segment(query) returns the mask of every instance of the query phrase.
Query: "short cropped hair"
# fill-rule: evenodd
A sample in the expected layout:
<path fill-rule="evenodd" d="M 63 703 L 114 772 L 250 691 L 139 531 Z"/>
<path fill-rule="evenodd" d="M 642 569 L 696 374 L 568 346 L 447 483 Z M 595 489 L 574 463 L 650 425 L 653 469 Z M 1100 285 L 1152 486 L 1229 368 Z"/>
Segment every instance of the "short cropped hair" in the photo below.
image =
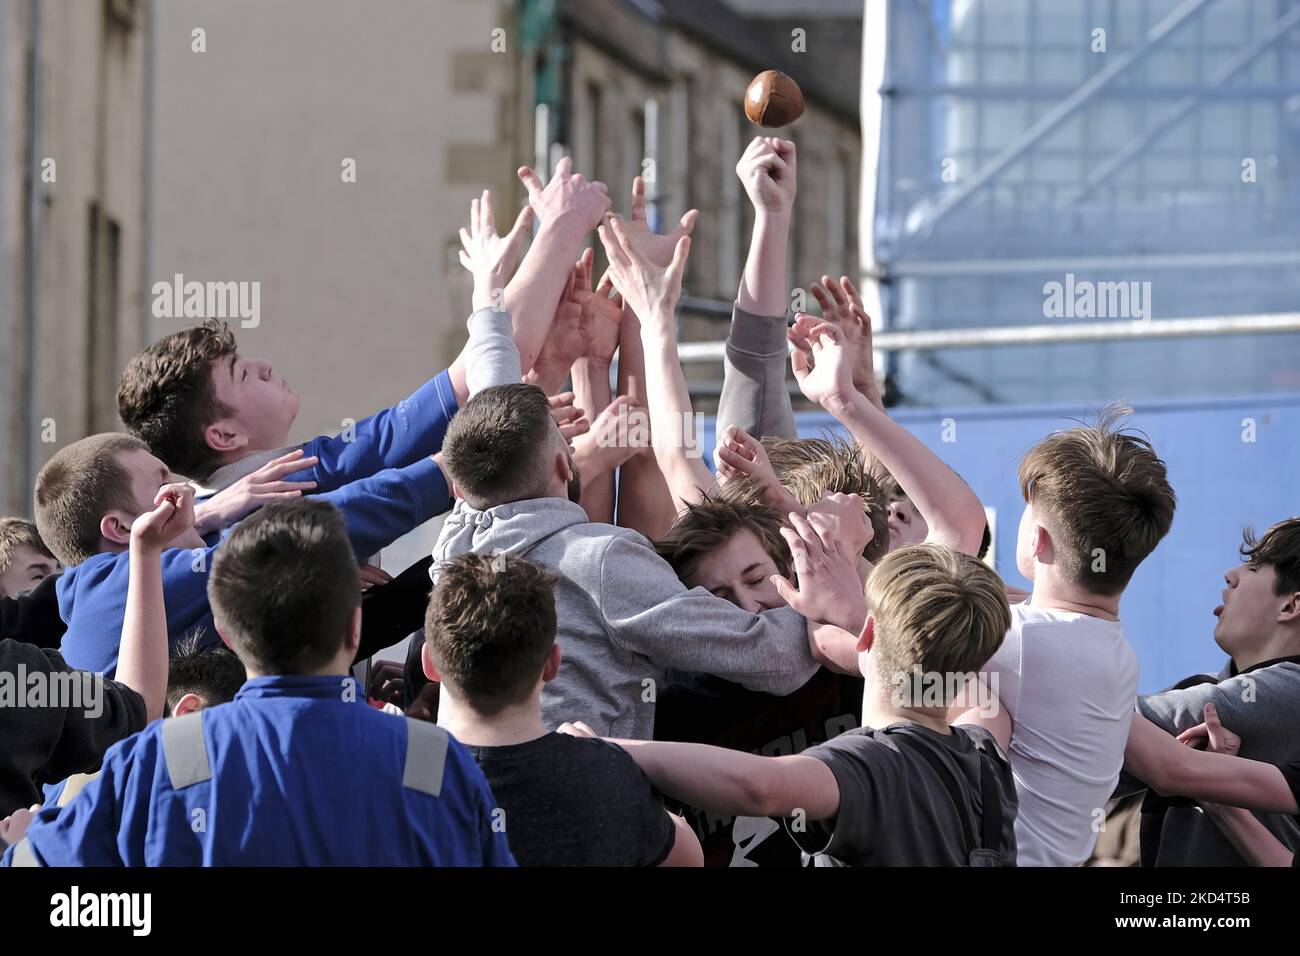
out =
<path fill-rule="evenodd" d="M 872 539 L 863 549 L 863 557 L 874 564 L 887 552 L 889 543 L 888 522 L 888 501 L 881 491 L 875 476 L 864 463 L 861 446 L 836 437 L 791 439 L 766 437 L 761 440 L 781 484 L 805 507 L 810 507 L 831 493 L 857 494 L 861 496 L 873 531 Z M 762 490 L 751 478 L 743 478 L 724 485 L 722 495 L 728 500 L 752 503 L 762 501 Z"/>
<path fill-rule="evenodd" d="M 792 568 L 789 548 L 781 534 L 782 516 L 774 509 L 761 504 L 725 500 L 706 496 L 701 502 L 687 506 L 663 537 L 655 542 L 655 549 L 672 567 L 682 581 L 686 582 L 694 576 L 703 557 L 722 548 L 737 534 L 746 530 L 753 533 L 780 573 L 787 576 Z"/>
<path fill-rule="evenodd" d="M 1252 528 L 1246 528 L 1243 533 L 1242 556 L 1249 564 L 1271 566 L 1275 573 L 1274 594 L 1279 596 L 1300 591 L 1300 518 L 1293 517 L 1274 524 L 1258 539 Z"/>
<path fill-rule="evenodd" d="M 165 712 L 170 715 L 182 697 L 192 693 L 200 697 L 207 707 L 231 701 L 246 679 L 245 666 L 229 648 L 218 646 L 199 649 L 191 642 L 179 647 L 170 659 Z"/>
<path fill-rule="evenodd" d="M 8 571 L 19 549 L 25 547 L 52 560 L 57 560 L 41 538 L 36 525 L 30 521 L 17 517 L 0 517 L 0 575 Z"/>
<path fill-rule="evenodd" d="M 867 583 L 867 601 L 875 625 L 871 651 L 877 675 L 887 689 L 897 688 L 898 674 L 910 678 L 918 669 L 926 675 L 968 674 L 981 670 L 998 650 L 1012 621 L 1004 584 L 995 572 L 978 559 L 934 542 L 903 546 L 887 554 L 875 567 Z"/>
<path fill-rule="evenodd" d="M 236 356 L 236 341 L 227 323 L 212 318 L 201 325 L 167 335 L 135 356 L 125 369 L 118 390 L 118 414 L 129 431 L 147 443 L 154 454 L 179 473 L 199 480 L 207 477 L 222 464 L 222 457 L 207 444 L 205 428 L 233 412 L 217 400 L 213 372 L 220 363 Z"/>
<path fill-rule="evenodd" d="M 241 522 L 217 550 L 207 586 L 216 625 L 247 668 L 264 675 L 308 674 L 327 664 L 340 651 L 361 598 L 359 571 L 342 514 L 329 502 L 306 498 L 266 505 Z"/>
<path fill-rule="evenodd" d="M 555 428 L 546 394 L 535 385 L 514 383 L 487 388 L 474 395 L 454 416 L 447 430 L 442 449 L 444 470 L 468 503 L 477 508 L 485 508 L 504 503 L 544 496 L 549 453 L 552 449 Z"/>
<path fill-rule="evenodd" d="M 99 552 L 101 539 L 100 525 L 103 517 L 110 510 L 134 511 L 138 505 L 133 496 L 131 476 L 121 463 L 120 456 L 128 451 L 149 451 L 143 442 L 129 435 L 118 433 L 104 433 L 84 438 L 59 450 L 37 474 L 34 506 L 37 529 L 50 551 L 63 565 L 70 567 L 81 563 Z"/>
<path fill-rule="evenodd" d="M 1145 436 L 1117 429 L 1118 421 L 1132 410 L 1111 405 L 1099 415 L 1098 424 L 1055 432 L 1031 448 L 1020 464 L 1019 479 L 1024 499 L 1053 524 L 1056 557 L 1064 580 L 1093 594 L 1116 595 L 1123 591 L 1139 564 L 1150 554 L 1171 527 L 1177 499 L 1167 479 L 1166 467 Z"/>
<path fill-rule="evenodd" d="M 425 619 L 425 634 L 433 664 L 453 693 L 479 714 L 491 716 L 526 699 L 539 678 L 556 637 L 555 575 L 527 559 L 508 555 L 470 554 L 458 556 L 438 568 L 438 579 L 432 591 Z"/>

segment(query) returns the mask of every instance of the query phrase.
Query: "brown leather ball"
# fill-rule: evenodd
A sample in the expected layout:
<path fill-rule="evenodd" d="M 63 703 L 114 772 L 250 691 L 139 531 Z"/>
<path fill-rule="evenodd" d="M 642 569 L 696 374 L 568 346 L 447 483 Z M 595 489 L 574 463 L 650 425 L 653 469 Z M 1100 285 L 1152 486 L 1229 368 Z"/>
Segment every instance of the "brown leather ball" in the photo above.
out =
<path fill-rule="evenodd" d="M 746 115 L 751 122 L 769 128 L 783 127 L 795 121 L 804 111 L 804 98 L 799 85 L 789 76 L 777 70 L 766 70 L 756 76 L 748 86 L 745 96 L 744 107 Z"/>

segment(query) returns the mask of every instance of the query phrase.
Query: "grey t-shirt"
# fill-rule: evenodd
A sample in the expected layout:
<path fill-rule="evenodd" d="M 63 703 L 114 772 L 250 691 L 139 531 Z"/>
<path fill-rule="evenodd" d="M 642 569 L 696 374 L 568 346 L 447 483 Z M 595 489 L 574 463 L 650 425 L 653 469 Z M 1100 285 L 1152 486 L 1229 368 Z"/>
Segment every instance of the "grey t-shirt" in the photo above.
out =
<path fill-rule="evenodd" d="M 1203 722 L 1205 703 L 1214 703 L 1223 726 L 1243 738 L 1239 756 L 1282 766 L 1300 759 L 1300 736 L 1295 729 L 1300 723 L 1300 656 L 1264 662 L 1239 673 L 1230 661 L 1217 677 L 1197 674 L 1173 689 L 1137 699 L 1139 713 L 1172 735 Z M 1142 811 L 1142 864 L 1149 866 L 1244 866 L 1246 862 L 1214 823 L 1192 800 L 1174 796 L 1161 798 L 1149 792 Z M 1290 850 L 1300 849 L 1300 820 L 1287 814 L 1257 813 L 1256 818 Z"/>
<path fill-rule="evenodd" d="M 507 840 L 518 864 L 523 867 L 558 866 L 642 867 L 659 865 L 671 853 L 675 840 L 675 827 L 659 795 L 625 750 L 600 739 L 581 738 L 553 732 L 531 741 L 507 746 L 467 746 L 488 781 L 503 817 Z"/>
<path fill-rule="evenodd" d="M 786 830 L 818 866 L 968 866 L 970 849 L 963 824 L 946 784 L 914 746 L 926 747 L 954 776 L 973 832 L 978 836 L 983 813 L 980 778 L 981 769 L 990 776 L 1002 803 L 1002 842 L 995 848 L 1007 865 L 1016 859 L 1015 824 L 1017 797 L 1011 767 L 992 734 L 982 728 L 959 726 L 948 736 L 913 724 L 899 723 L 880 729 L 858 728 L 803 752 L 830 767 L 840 788 L 840 806 L 836 819 L 819 822 L 808 821 L 802 834 L 797 819 L 786 820 Z M 897 742 L 900 734 L 910 738 L 908 745 Z"/>

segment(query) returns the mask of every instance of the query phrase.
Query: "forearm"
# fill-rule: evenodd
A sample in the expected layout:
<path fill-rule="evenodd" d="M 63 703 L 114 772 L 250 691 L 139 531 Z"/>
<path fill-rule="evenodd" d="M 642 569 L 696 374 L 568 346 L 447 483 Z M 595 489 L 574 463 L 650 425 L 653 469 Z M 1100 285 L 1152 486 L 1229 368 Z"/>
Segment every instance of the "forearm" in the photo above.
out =
<path fill-rule="evenodd" d="M 786 315 L 789 303 L 789 289 L 787 283 L 788 238 L 791 218 L 789 211 L 775 212 L 758 209 L 755 215 L 755 222 L 749 250 L 737 295 L 737 304 L 744 310 L 766 316 Z"/>
<path fill-rule="evenodd" d="M 1125 752 L 1125 769 L 1162 795 L 1180 795 L 1206 802 L 1244 808 L 1261 812 L 1296 813 L 1300 810 L 1282 772 L 1274 765 L 1245 758 L 1198 750 L 1185 745 L 1138 713 L 1134 715 Z"/>
<path fill-rule="evenodd" d="M 163 716 L 168 676 L 169 645 L 163 588 L 160 551 L 140 548 L 133 543 L 130 550 L 128 591 L 115 679 L 136 691 L 145 700 L 147 719 L 151 721 Z"/>
<path fill-rule="evenodd" d="M 738 426 L 756 438 L 768 436 L 795 438 L 796 433 L 790 396 L 786 386 L 786 370 L 790 364 L 785 313 L 774 316 L 754 314 L 741 308 L 738 303 L 734 308 L 724 355 L 724 375 L 717 415 L 717 433 L 721 434 L 731 425 Z"/>
<path fill-rule="evenodd" d="M 1293 865 L 1293 853 L 1249 811 L 1236 807 L 1211 804 L 1205 804 L 1204 809 L 1232 845 L 1251 866 L 1288 867 Z"/>
<path fill-rule="evenodd" d="M 611 740 L 625 749 L 657 789 L 690 805 L 716 813 L 732 815 L 767 816 L 771 812 L 764 800 L 763 790 L 759 783 L 769 769 L 768 758 L 703 744 L 622 740 Z"/>
<path fill-rule="evenodd" d="M 575 439 L 575 456 L 582 479 L 581 504 L 591 521 L 612 524 L 614 519 L 615 472 L 603 464 L 599 455 L 598 442 L 612 438 L 621 439 L 626 437 L 616 432 L 614 436 L 600 436 L 589 432 L 579 439 L 589 439 L 581 444 Z M 609 365 L 587 358 L 582 358 L 573 364 L 572 376 L 575 405 L 585 411 L 589 420 L 595 424 L 599 415 L 612 402 Z"/>
<path fill-rule="evenodd" d="M 693 411 L 686 382 L 677 356 L 674 323 L 671 315 L 662 315 L 642 325 L 642 340 L 646 358 L 647 399 L 654 456 L 667 481 L 677 509 L 699 502 L 713 482 L 713 477 L 701 455 L 695 433 Z"/>
<path fill-rule="evenodd" d="M 672 496 L 653 454 L 637 454 L 623 464 L 618 479 L 617 520 L 620 526 L 634 529 L 653 540 L 663 536 L 677 518 Z M 628 397 L 630 404 L 643 408 L 648 407 L 645 379 L 644 351 L 640 336 L 640 323 L 633 312 L 625 307 L 620 334 L 617 380 L 617 393 Z"/>
<path fill-rule="evenodd" d="M 520 353 L 522 369 L 530 370 L 541 352 L 570 272 L 581 251 L 583 235 L 563 223 L 543 223 L 529 249 L 519 269 L 504 291 L 505 306 L 513 316 L 514 337 Z"/>
<path fill-rule="evenodd" d="M 856 636 L 841 628 L 834 625 L 824 624 L 809 620 L 807 624 L 811 652 L 813 657 L 824 666 L 837 673 L 855 676 L 860 676 Z"/>
<path fill-rule="evenodd" d="M 981 503 L 970 487 L 922 442 L 874 406 L 858 392 L 851 395 L 826 401 L 823 406 L 847 428 L 857 441 L 880 461 L 901 485 L 930 526 L 930 538 L 968 554 L 975 555 L 981 542 L 986 519 Z"/>

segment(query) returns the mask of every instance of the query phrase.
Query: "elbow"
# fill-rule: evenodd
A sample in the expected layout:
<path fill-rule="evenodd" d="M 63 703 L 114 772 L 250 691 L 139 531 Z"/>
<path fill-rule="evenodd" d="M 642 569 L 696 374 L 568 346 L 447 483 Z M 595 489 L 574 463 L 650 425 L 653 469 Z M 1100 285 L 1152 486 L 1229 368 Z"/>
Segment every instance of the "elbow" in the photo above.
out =
<path fill-rule="evenodd" d="M 775 783 L 768 774 L 761 773 L 748 775 L 740 783 L 742 790 L 744 804 L 743 815 L 762 817 L 778 817 L 786 815 L 787 809 L 781 806 Z"/>

